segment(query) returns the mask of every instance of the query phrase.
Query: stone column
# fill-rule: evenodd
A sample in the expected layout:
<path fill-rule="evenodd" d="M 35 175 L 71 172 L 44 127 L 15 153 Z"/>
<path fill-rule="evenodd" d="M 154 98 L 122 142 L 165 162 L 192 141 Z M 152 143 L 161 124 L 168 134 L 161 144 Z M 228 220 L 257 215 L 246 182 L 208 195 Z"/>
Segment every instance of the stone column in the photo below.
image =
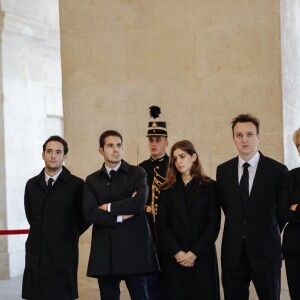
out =
<path fill-rule="evenodd" d="M 300 0 L 281 0 L 281 34 L 282 56 L 282 82 L 284 127 L 284 142 L 285 148 L 284 157 L 285 161 L 289 168 L 299 167 L 300 163 L 297 151 L 292 141 L 292 135 L 294 131 L 300 127 L 300 49 Z"/>
<path fill-rule="evenodd" d="M 0 133 L 1 141 L 0 152 L 1 156 L 0 179 L 1 192 L 0 197 L 0 229 L 23 229 L 28 227 L 24 211 L 23 197 L 25 184 L 28 179 L 40 172 L 43 165 L 41 157 L 43 143 L 51 134 L 63 134 L 60 51 L 59 17 L 58 0 L 20 1 L 16 0 L 8 1 L 1 0 L 0 24 L 1 38 L 0 51 L 1 55 L 0 64 L 0 87 L 1 91 L 0 104 Z M 20 235 L 16 236 L 0 236 L 0 279 L 18 276 L 23 273 L 24 265 L 24 244 L 27 236 Z"/>

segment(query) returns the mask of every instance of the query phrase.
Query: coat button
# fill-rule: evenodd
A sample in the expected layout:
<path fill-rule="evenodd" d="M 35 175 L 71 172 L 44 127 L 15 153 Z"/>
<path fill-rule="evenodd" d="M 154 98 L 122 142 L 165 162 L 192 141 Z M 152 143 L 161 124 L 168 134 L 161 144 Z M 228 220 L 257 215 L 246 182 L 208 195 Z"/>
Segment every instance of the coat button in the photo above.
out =
<path fill-rule="evenodd" d="M 107 182 L 107 185 L 110 186 L 112 184 L 109 182 Z"/>

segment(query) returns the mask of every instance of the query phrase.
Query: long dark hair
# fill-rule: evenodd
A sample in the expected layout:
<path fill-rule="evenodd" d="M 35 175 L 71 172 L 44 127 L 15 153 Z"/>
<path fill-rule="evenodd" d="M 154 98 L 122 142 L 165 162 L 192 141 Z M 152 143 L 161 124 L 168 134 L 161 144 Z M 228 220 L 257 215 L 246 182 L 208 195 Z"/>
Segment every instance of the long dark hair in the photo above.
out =
<path fill-rule="evenodd" d="M 161 187 L 162 191 L 170 188 L 174 186 L 176 182 L 177 178 L 180 173 L 177 169 L 175 165 L 174 154 L 175 149 L 180 149 L 190 155 L 196 154 L 196 160 L 194 161 L 190 171 L 190 175 L 199 183 L 200 186 L 203 182 L 207 182 L 212 180 L 211 178 L 206 175 L 203 168 L 196 151 L 195 148 L 191 142 L 187 140 L 183 140 L 178 142 L 173 145 L 170 152 L 170 156 L 166 179 L 166 180 Z"/>

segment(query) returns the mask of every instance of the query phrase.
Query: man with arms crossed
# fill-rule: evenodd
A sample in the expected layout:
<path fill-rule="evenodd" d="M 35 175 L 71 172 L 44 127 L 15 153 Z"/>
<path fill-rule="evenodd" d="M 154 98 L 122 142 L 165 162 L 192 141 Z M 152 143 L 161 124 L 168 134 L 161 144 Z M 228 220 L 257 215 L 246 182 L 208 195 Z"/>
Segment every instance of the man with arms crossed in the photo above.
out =
<path fill-rule="evenodd" d="M 221 255 L 222 273 L 222 278 L 225 300 L 244 300 L 249 299 L 249 285 L 252 280 L 258 296 L 262 300 L 279 300 L 280 294 L 280 273 L 282 261 L 280 232 L 282 227 L 278 219 L 279 211 L 286 207 L 285 199 L 281 196 L 286 184 L 286 178 L 287 168 L 280 163 L 265 156 L 257 150 L 259 139 L 259 120 L 251 114 L 242 114 L 233 119 L 232 126 L 233 140 L 238 151 L 238 156 L 218 166 L 217 171 L 217 180 L 218 192 L 225 218 Z"/>
<path fill-rule="evenodd" d="M 120 300 L 120 295 L 119 283 L 123 278 L 125 281 L 132 300 L 149 300 L 147 288 L 147 273 L 157 272 L 159 268 L 153 241 L 144 211 L 147 195 L 146 173 L 142 168 L 130 165 L 122 159 L 123 151 L 123 138 L 119 132 L 109 130 L 102 133 L 99 139 L 99 153 L 104 157 L 104 163 L 101 169 L 88 176 L 86 180 L 83 202 L 84 214 L 88 223 L 93 223 L 93 229 L 90 255 L 87 276 L 98 278 L 101 300 Z"/>

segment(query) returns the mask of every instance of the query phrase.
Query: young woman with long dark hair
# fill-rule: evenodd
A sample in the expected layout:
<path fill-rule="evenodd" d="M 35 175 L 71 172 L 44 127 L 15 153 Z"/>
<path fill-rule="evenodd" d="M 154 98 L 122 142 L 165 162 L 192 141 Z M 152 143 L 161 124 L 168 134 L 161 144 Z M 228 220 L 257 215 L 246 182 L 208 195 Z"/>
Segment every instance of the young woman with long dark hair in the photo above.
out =
<path fill-rule="evenodd" d="M 193 145 L 190 141 L 184 140 L 174 144 L 171 150 L 166 182 L 162 185 L 158 209 L 158 218 L 157 227 L 159 239 L 159 245 L 162 257 L 162 280 L 164 299 L 169 300 L 220 300 L 218 270 L 215 244 L 220 228 L 220 207 L 217 200 L 215 182 L 206 175 Z"/>

